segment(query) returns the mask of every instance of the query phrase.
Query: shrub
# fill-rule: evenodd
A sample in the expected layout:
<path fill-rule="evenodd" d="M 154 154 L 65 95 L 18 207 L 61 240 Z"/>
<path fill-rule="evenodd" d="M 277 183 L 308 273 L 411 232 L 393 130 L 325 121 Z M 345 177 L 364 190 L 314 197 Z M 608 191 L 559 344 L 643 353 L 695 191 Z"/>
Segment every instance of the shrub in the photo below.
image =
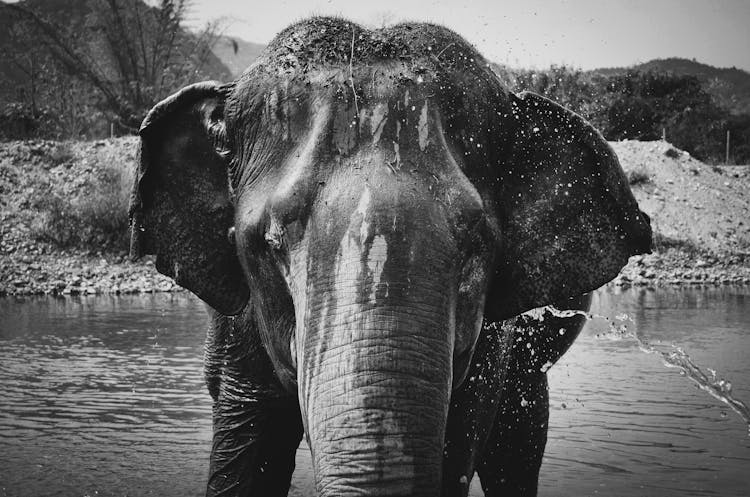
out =
<path fill-rule="evenodd" d="M 33 205 L 38 214 L 31 224 L 32 233 L 38 239 L 50 242 L 64 248 L 75 247 L 99 251 L 115 250 L 114 251 L 126 250 L 128 243 L 128 206 L 132 174 L 132 168 L 115 163 L 101 164 L 97 175 L 91 180 L 75 195 L 67 195 L 54 185 L 47 185 Z"/>
<path fill-rule="evenodd" d="M 75 155 L 72 148 L 71 144 L 66 142 L 62 142 L 57 144 L 51 151 L 49 155 L 50 162 L 55 166 L 59 165 L 72 160 Z"/>
<path fill-rule="evenodd" d="M 562 66 L 554 66 L 544 71 L 533 71 L 493 65 L 498 77 L 513 91 L 529 90 L 552 99 L 585 117 L 609 140 L 635 139 L 642 140 L 658 140 L 665 129 L 667 139 L 677 147 L 706 162 L 723 163 L 725 159 L 726 133 L 730 132 L 730 162 L 741 164 L 750 162 L 750 115 L 735 115 L 715 102 L 697 77 L 669 73 L 631 70 L 623 72 L 600 71 L 586 72 Z"/>
<path fill-rule="evenodd" d="M 673 148 L 669 148 L 665 153 L 666 156 L 673 159 L 677 159 L 680 158 L 681 154 L 679 151 Z"/>
<path fill-rule="evenodd" d="M 693 242 L 689 240 L 685 240 L 669 237 L 655 231 L 653 233 L 653 248 L 656 253 L 663 253 L 672 250 L 678 251 L 693 257 L 702 256 L 706 252 Z"/>
<path fill-rule="evenodd" d="M 628 181 L 631 186 L 646 184 L 651 182 L 651 178 L 644 170 L 638 169 L 630 170 L 627 175 Z"/>

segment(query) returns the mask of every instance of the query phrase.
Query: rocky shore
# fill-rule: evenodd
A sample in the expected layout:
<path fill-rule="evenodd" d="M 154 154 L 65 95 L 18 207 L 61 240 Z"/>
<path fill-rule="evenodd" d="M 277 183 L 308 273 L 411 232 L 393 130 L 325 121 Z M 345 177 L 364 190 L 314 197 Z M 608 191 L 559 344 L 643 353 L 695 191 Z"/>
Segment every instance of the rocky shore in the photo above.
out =
<path fill-rule="evenodd" d="M 750 175 L 747 167 L 722 167 L 706 165 L 673 148 L 666 142 L 619 142 L 613 144 L 642 209 L 650 215 L 657 235 L 656 253 L 631 258 L 630 262 L 610 285 L 621 287 L 653 287 L 683 285 L 750 285 Z M 85 159 L 117 156 L 131 162 L 135 160 L 136 141 L 131 137 L 100 142 L 83 142 L 72 145 L 70 157 L 57 164 L 48 164 L 44 150 L 54 150 L 55 142 L 15 142 L 0 144 L 0 296 L 25 295 L 81 295 L 184 291 L 171 280 L 157 273 L 151 259 L 131 263 L 125 250 L 61 249 L 52 243 L 39 240 L 31 226 L 36 215 L 29 200 L 35 193 L 31 176 L 43 173 L 70 187 L 85 174 L 96 174 L 96 160 Z"/>
<path fill-rule="evenodd" d="M 125 251 L 116 254 L 78 250 L 60 250 L 50 244 L 31 239 L 27 231 L 11 222 L 16 218 L 3 215 L 0 230 L 0 296 L 19 295 L 126 294 L 130 293 L 183 291 L 172 280 L 157 273 L 152 258 L 135 263 L 130 262 Z"/>
<path fill-rule="evenodd" d="M 621 287 L 705 286 L 710 285 L 750 285 L 750 260 L 742 257 L 718 257 L 707 254 L 701 257 L 691 257 L 676 251 L 632 257 L 629 263 L 609 285 Z"/>
<path fill-rule="evenodd" d="M 148 260 L 141 264 L 129 262 L 118 256 L 93 256 L 63 252 L 52 255 L 25 255 L 12 256 L 3 261 L 0 271 L 2 275 L 2 284 L 0 288 L 0 296 L 15 295 L 79 295 L 143 293 L 184 291 L 171 280 L 157 273 L 153 266 L 153 260 Z"/>

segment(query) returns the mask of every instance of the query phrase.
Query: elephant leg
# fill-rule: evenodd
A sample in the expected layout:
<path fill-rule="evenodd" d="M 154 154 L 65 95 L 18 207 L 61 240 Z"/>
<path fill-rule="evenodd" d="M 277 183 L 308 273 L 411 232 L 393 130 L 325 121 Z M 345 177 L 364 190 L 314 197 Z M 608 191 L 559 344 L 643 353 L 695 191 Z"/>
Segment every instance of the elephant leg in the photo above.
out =
<path fill-rule="evenodd" d="M 486 496 L 504 495 L 533 496 L 537 493 L 538 477 L 547 439 L 549 412 L 549 397 L 546 371 L 567 351 L 581 331 L 586 321 L 583 316 L 558 317 L 545 310 L 541 319 L 523 315 L 503 323 L 503 327 L 514 329 L 514 340 L 508 374 L 504 384 L 499 408 L 478 471 Z M 591 294 L 585 294 L 557 303 L 558 309 L 573 309 L 588 310 L 591 302 Z"/>
<path fill-rule="evenodd" d="M 505 496 L 537 496 L 539 472 L 547 440 L 549 409 L 548 387 L 546 373 L 539 372 L 529 373 L 514 366 L 509 373 L 498 412 L 481 461 L 477 470 L 486 497 Z"/>
<path fill-rule="evenodd" d="M 279 399 L 275 401 L 238 402 L 219 400 L 214 407 L 214 431 L 207 496 L 245 496 L 260 495 L 272 497 L 282 497 L 288 494 L 292 475 L 295 465 L 295 455 L 303 434 L 299 408 L 295 399 Z"/>
<path fill-rule="evenodd" d="M 508 357 L 507 351 L 510 347 L 511 330 L 492 325 L 484 328 L 478 339 L 466 379 L 460 387 L 452 393 L 448 417 L 443 464 L 443 474 L 442 497 L 466 497 L 479 457 L 493 428 L 493 424 L 500 402 Z"/>
<path fill-rule="evenodd" d="M 274 497 L 287 496 L 295 463 L 295 455 L 303 434 L 302 422 L 297 398 L 281 388 L 267 354 L 260 343 L 250 311 L 235 320 L 215 313 L 206 341 L 205 363 L 206 383 L 213 399 L 213 441 L 210 462 L 207 496 L 235 497 L 260 495 Z"/>

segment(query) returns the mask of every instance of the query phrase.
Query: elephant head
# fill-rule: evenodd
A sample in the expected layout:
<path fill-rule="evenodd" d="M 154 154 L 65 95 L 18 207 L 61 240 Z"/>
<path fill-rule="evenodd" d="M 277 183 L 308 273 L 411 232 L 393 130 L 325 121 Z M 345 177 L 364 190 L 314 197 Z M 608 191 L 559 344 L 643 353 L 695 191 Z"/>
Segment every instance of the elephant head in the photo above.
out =
<path fill-rule="evenodd" d="M 237 81 L 224 85 L 210 81 L 192 85 L 159 103 L 147 116 L 141 129 L 141 158 L 131 206 L 132 255 L 157 254 L 156 268 L 193 292 L 218 312 L 231 317 L 251 305 L 265 349 L 284 388 L 297 395 L 312 454 L 318 491 L 323 495 L 438 495 L 444 434 L 451 392 L 463 382 L 484 319 L 495 321 L 593 290 L 615 277 L 629 256 L 649 251 L 651 236 L 648 220 L 639 210 L 612 149 L 583 118 L 538 95 L 509 93 L 472 46 L 445 28 L 427 24 L 403 24 L 373 32 L 341 19 L 315 18 L 296 23 L 279 34 Z"/>

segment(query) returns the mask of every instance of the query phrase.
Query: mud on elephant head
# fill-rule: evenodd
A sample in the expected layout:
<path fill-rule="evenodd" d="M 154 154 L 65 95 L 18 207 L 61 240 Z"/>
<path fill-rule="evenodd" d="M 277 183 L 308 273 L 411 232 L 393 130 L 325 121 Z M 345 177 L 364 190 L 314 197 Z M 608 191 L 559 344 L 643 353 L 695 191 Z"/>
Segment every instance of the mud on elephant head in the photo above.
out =
<path fill-rule="evenodd" d="M 639 211 L 616 157 L 602 136 L 579 116 L 536 94 L 508 92 L 473 46 L 445 28 L 428 24 L 402 24 L 373 32 L 341 19 L 315 18 L 296 23 L 279 34 L 237 81 L 227 84 L 204 82 L 187 87 L 156 105 L 141 126 L 141 158 L 131 205 L 132 255 L 157 254 L 156 267 L 226 316 L 253 308 L 264 347 L 284 388 L 298 395 L 321 493 L 347 466 L 374 467 L 373 455 L 385 457 L 393 482 L 409 478 L 428 489 L 438 479 L 450 393 L 462 384 L 484 320 L 495 321 L 593 290 L 614 278 L 630 256 L 650 250 L 651 233 L 647 217 Z"/>

